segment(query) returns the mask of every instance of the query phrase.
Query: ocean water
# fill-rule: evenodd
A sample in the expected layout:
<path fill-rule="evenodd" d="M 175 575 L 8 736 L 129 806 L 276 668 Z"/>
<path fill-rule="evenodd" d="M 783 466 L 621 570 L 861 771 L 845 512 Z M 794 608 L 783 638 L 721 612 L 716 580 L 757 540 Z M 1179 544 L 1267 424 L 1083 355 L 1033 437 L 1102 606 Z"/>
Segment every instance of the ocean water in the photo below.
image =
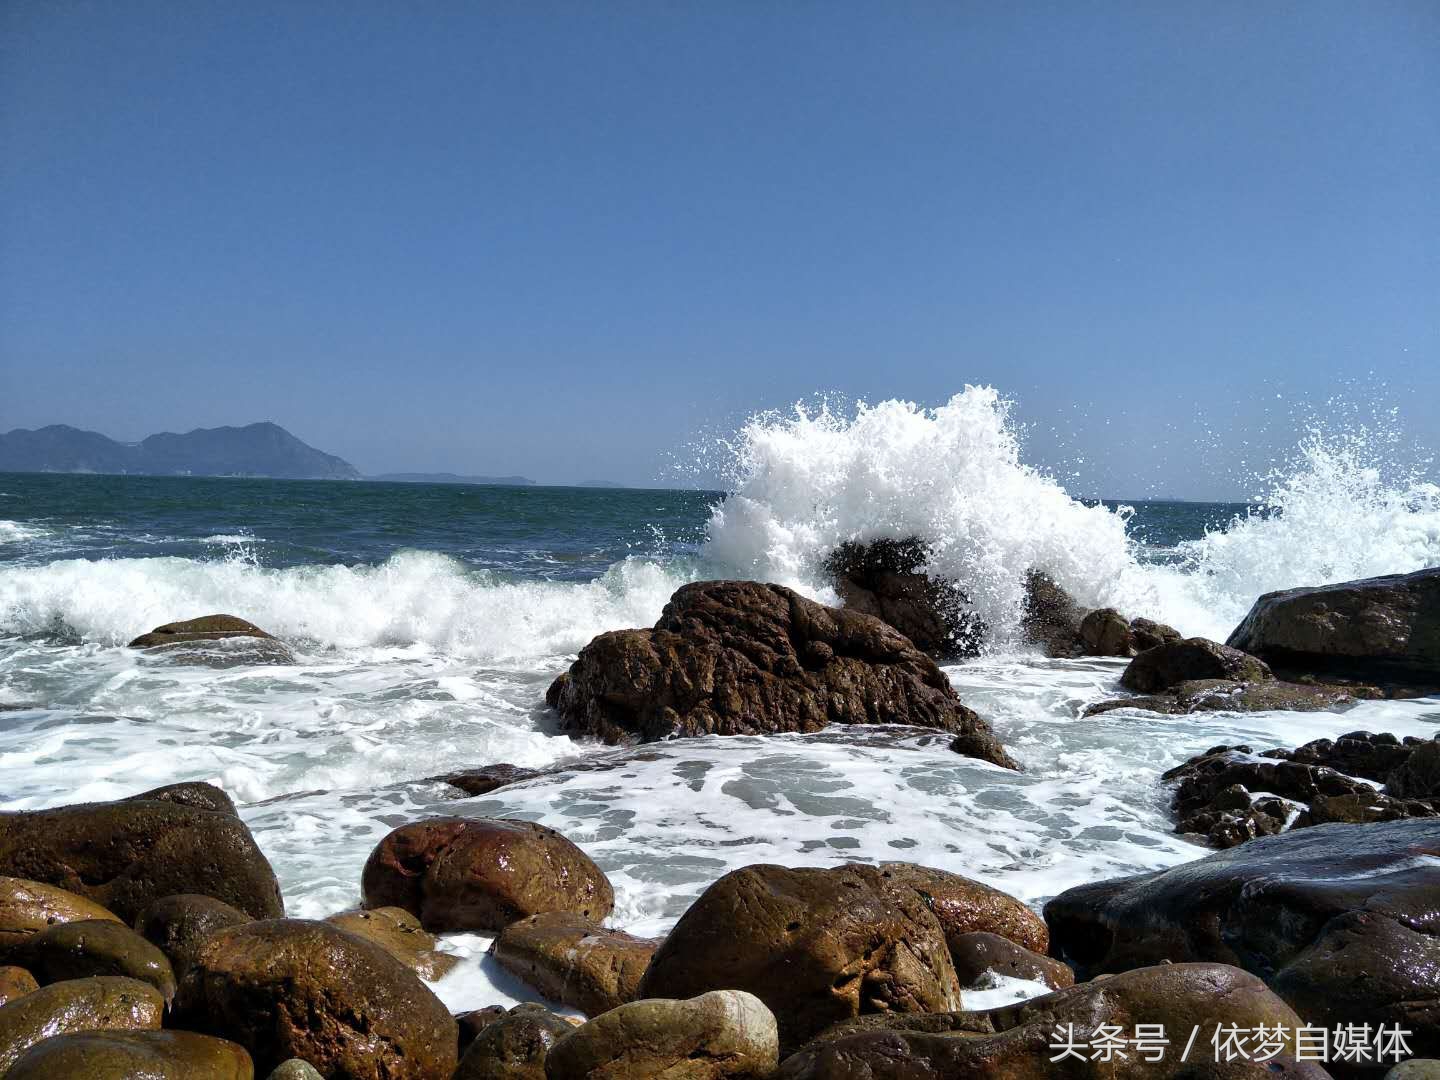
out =
<path fill-rule="evenodd" d="M 1440 729 L 1440 700 L 1369 702 L 1339 712 L 1158 716 L 1128 709 L 1081 719 L 1086 704 L 1115 696 L 1123 661 L 1043 659 L 1014 634 L 1025 570 L 1044 569 L 1086 605 L 1109 604 L 1222 640 L 1262 591 L 1440 565 L 1440 490 L 1423 476 L 1388 469 L 1373 438 L 1313 434 L 1255 505 L 1083 502 L 1025 463 L 1006 405 L 992 390 L 971 388 L 934 411 L 894 402 L 850 411 L 757 416 L 735 439 L 725 492 L 495 487 L 0 474 L 0 810 L 119 797 L 173 780 L 210 780 L 229 790 L 278 873 L 290 914 L 316 918 L 357 904 L 361 866 L 374 844 L 394 826 L 430 814 L 527 816 L 561 830 L 600 862 L 617 888 L 614 924 L 639 934 L 662 934 L 703 888 L 728 870 L 756 861 L 808 865 L 887 859 L 915 860 L 976 877 L 1036 904 L 1073 884 L 1172 865 L 1206 854 L 1172 833 L 1159 773 L 1217 742 L 1286 746 L 1358 729 L 1430 736 Z M 963 700 L 987 718 L 1026 770 L 1019 774 L 955 756 L 930 734 L 854 728 L 808 736 L 686 740 L 622 751 L 557 734 L 543 691 L 597 632 L 653 623 L 672 591 L 687 580 L 735 575 L 780 582 L 833 602 L 819 565 L 840 540 L 921 535 L 935 552 L 930 571 L 963 582 L 997 637 L 985 657 L 946 669 Z M 296 666 L 200 668 L 124 648 L 129 639 L 161 623 L 215 612 L 245 616 L 295 646 Z M 470 958 L 436 989 L 456 1009 L 532 997 L 483 958 L 484 938 L 459 934 L 446 944 Z M 589 765 L 471 799 L 427 777 L 494 762 Z"/>

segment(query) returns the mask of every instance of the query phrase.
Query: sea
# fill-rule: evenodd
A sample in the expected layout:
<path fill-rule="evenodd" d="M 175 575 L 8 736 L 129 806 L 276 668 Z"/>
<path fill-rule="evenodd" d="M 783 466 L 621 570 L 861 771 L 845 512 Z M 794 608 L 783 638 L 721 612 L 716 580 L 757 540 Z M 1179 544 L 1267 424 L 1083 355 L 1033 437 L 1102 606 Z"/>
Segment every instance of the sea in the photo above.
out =
<path fill-rule="evenodd" d="M 1110 605 L 1222 641 L 1262 592 L 1440 565 L 1440 490 L 1422 469 L 1397 472 L 1375 456 L 1380 440 L 1312 432 L 1252 503 L 1085 500 L 1028 463 L 1008 403 L 991 389 L 970 388 L 936 409 L 903 403 L 758 415 L 726 442 L 722 490 L 644 490 L 0 473 L 0 810 L 19 810 L 115 798 L 174 781 L 207 780 L 228 790 L 278 875 L 290 915 L 319 918 L 358 904 L 361 869 L 372 847 L 393 827 L 430 815 L 520 816 L 553 826 L 589 852 L 616 885 L 614 925 L 640 935 L 661 935 L 709 883 L 746 863 L 824 864 L 905 859 L 972 876 L 1037 905 L 1072 885 L 1171 866 L 1207 853 L 1174 833 L 1162 772 L 1221 742 L 1283 747 L 1359 729 L 1429 737 L 1440 731 L 1440 699 L 1368 702 L 1335 712 L 1162 715 L 1127 709 L 1083 718 L 1085 705 L 1117 696 L 1123 660 L 1047 660 L 1017 634 L 1026 570 L 1043 569 L 1086 606 Z M 944 668 L 963 700 L 987 719 L 1025 769 L 1017 773 L 952 754 L 935 734 L 844 727 L 813 735 L 688 739 L 651 745 L 641 754 L 563 735 L 543 700 L 545 689 L 596 633 L 653 624 L 676 587 L 693 580 L 734 576 L 785 583 L 823 601 L 837 602 L 821 564 L 840 541 L 920 536 L 931 548 L 930 572 L 960 582 L 995 635 L 983 657 Z M 125 646 L 158 624 L 220 612 L 245 617 L 294 646 L 296 665 L 202 668 Z M 534 997 L 485 956 L 485 937 L 452 934 L 443 945 L 466 958 L 435 990 L 456 1010 Z M 434 777 L 500 761 L 527 767 L 609 764 L 609 769 L 567 769 L 472 799 Z"/>

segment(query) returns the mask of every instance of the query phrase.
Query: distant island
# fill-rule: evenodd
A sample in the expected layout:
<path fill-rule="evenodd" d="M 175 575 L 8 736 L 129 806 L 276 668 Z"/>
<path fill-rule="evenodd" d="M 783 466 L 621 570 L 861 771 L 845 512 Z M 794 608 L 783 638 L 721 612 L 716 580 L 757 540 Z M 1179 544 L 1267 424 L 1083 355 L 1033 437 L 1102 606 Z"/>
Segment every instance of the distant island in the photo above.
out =
<path fill-rule="evenodd" d="M 64 425 L 52 425 L 35 430 L 19 429 L 0 435 L 0 472 L 92 473 L 170 476 L 231 476 L 299 479 L 360 479 L 359 471 L 344 459 L 314 449 L 274 423 L 262 422 L 240 427 L 197 429 L 184 434 L 163 433 L 150 436 L 138 443 L 121 443 L 100 434 Z"/>
<path fill-rule="evenodd" d="M 533 486 L 537 482 L 522 476 L 470 476 L 444 472 L 438 473 L 396 473 L 371 476 L 363 478 L 372 481 L 425 484 L 447 484 L 493 486 Z"/>

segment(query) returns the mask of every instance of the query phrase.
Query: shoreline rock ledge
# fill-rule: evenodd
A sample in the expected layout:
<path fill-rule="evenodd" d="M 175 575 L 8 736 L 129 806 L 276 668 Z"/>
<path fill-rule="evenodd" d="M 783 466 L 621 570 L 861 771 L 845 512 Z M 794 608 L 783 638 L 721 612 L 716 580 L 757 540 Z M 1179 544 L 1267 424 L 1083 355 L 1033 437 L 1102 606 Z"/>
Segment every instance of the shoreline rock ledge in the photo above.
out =
<path fill-rule="evenodd" d="M 898 724 L 936 729 L 956 735 L 951 750 L 1010 768 L 1018 768 L 983 719 L 963 705 L 936 663 L 899 632 L 876 617 L 851 610 L 826 607 L 781 586 L 750 581 L 711 581 L 688 584 L 675 592 L 654 628 L 613 631 L 592 639 L 569 670 L 556 679 L 545 695 L 568 731 L 598 737 L 611 744 L 713 734 L 738 735 L 817 731 L 830 724 Z"/>

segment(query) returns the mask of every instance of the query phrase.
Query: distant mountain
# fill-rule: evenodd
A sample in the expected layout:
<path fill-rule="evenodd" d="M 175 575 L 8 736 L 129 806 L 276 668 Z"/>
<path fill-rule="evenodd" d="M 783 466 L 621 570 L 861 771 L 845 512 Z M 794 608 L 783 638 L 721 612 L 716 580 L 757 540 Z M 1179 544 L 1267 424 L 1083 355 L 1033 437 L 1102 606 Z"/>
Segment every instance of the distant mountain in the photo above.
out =
<path fill-rule="evenodd" d="M 409 483 L 450 484 L 492 486 L 532 486 L 536 482 L 523 476 L 504 476 L 500 477 L 480 476 L 467 476 L 443 472 L 441 473 L 397 473 L 372 476 L 364 478 L 375 481 Z"/>
<path fill-rule="evenodd" d="M 626 485 L 606 480 L 593 480 L 578 482 L 573 486 L 584 488 L 625 488 Z"/>
<path fill-rule="evenodd" d="M 245 476 L 303 479 L 359 479 L 359 472 L 346 461 L 314 449 L 273 423 L 263 422 L 240 427 L 197 429 L 185 434 L 164 433 L 150 436 L 137 444 L 123 444 L 99 434 L 63 425 L 52 425 L 37 430 L 17 429 L 0 436 L 0 472 L 78 472 L 151 475 Z"/>

